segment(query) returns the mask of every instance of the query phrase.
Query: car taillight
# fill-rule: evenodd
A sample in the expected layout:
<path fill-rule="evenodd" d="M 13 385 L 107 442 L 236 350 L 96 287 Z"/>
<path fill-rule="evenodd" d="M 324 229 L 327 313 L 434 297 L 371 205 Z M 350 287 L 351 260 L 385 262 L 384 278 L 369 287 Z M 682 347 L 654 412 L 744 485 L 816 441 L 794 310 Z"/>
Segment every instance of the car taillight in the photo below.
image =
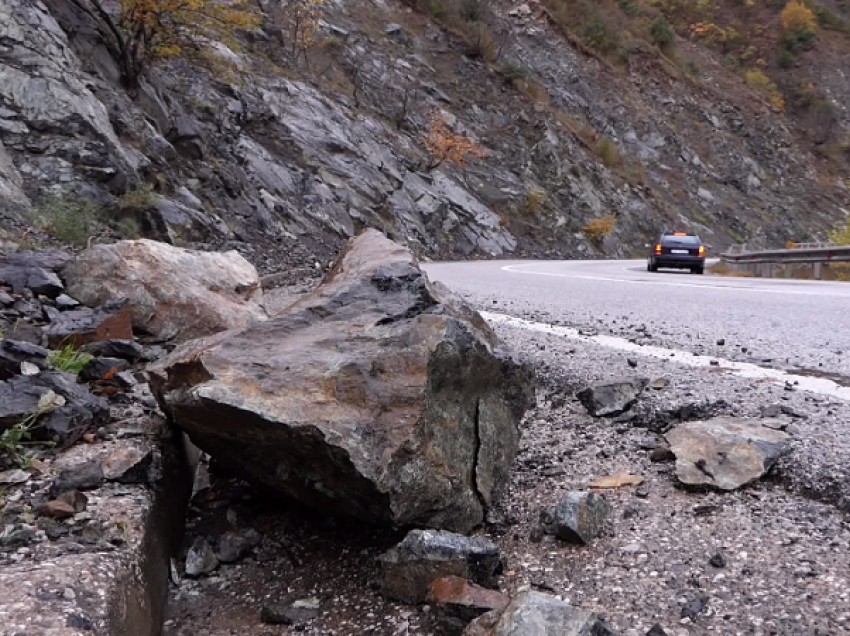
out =
<path fill-rule="evenodd" d="M 655 253 L 657 254 L 661 254 L 662 250 L 662 248 L 661 244 L 656 244 L 655 247 Z"/>
<path fill-rule="evenodd" d="M 705 246 L 702 246 L 702 244 L 699 248 L 699 256 L 705 256 Z"/>

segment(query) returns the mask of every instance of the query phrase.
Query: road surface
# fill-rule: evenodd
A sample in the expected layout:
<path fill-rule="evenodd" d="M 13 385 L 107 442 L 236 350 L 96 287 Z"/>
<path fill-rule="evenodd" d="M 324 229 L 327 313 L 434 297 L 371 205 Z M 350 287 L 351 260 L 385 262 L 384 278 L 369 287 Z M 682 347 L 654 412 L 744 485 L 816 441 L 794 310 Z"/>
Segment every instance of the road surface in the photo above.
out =
<path fill-rule="evenodd" d="M 424 266 L 428 274 L 492 314 L 516 316 L 536 323 L 573 326 L 589 334 L 611 335 L 643 344 L 811 375 L 824 375 L 850 387 L 850 283 L 776 279 L 732 278 L 673 271 L 647 273 L 644 261 L 493 261 L 458 263 L 431 263 Z"/>

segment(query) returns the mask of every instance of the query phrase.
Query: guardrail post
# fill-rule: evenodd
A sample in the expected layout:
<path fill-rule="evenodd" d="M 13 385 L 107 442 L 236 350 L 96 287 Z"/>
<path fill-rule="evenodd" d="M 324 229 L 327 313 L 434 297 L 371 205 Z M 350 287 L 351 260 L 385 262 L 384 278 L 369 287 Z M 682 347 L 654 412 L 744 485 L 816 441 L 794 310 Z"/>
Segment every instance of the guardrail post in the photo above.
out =
<path fill-rule="evenodd" d="M 814 263 L 813 268 L 813 275 L 815 280 L 821 280 L 822 278 L 822 263 Z"/>

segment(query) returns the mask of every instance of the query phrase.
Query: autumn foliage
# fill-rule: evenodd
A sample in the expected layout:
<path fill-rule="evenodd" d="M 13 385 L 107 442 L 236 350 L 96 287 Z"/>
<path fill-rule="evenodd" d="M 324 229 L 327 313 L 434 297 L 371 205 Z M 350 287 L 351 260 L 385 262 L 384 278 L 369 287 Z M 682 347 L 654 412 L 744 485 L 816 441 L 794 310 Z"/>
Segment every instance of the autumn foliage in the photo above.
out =
<path fill-rule="evenodd" d="M 803 3 L 796 0 L 790 0 L 785 6 L 780 15 L 780 22 L 784 31 L 788 33 L 814 32 L 817 28 L 817 20 L 812 10 Z"/>
<path fill-rule="evenodd" d="M 253 27 L 258 21 L 247 0 L 232 0 L 225 2 L 214 0 L 118 0 L 116 11 L 104 0 L 69 0 L 75 7 L 87 15 L 97 24 L 109 52 L 119 65 L 123 83 L 130 87 L 136 86 L 144 70 L 155 60 L 201 50 L 205 41 L 232 42 L 235 29 Z"/>
<path fill-rule="evenodd" d="M 436 112 L 431 112 L 429 116 L 429 131 L 425 138 L 425 144 L 433 158 L 427 169 L 432 170 L 446 161 L 460 165 L 465 165 L 467 157 L 485 158 L 487 153 L 465 135 L 453 132 L 444 116 Z"/>

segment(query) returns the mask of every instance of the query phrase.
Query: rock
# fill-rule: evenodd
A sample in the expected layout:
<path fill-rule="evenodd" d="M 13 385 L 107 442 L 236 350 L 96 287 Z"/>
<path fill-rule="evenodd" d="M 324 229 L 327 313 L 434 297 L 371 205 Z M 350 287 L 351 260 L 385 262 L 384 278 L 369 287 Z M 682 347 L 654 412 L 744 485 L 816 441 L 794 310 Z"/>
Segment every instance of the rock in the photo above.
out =
<path fill-rule="evenodd" d="M 258 274 L 252 265 L 236 252 L 210 253 L 188 250 L 149 240 L 136 240 L 96 245 L 82 252 L 65 271 L 69 293 L 89 307 L 96 306 L 116 298 L 128 298 L 134 329 L 160 340 L 184 340 L 205 336 L 229 329 L 242 328 L 267 317 L 261 305 L 262 293 Z"/>
<path fill-rule="evenodd" d="M 14 303 L 14 299 L 4 290 L 0 288 L 0 305 L 6 307 L 10 306 Z"/>
<path fill-rule="evenodd" d="M 665 435 L 676 458 L 676 475 L 683 484 L 694 486 L 709 486 L 724 490 L 733 490 L 762 477 L 782 455 L 790 449 L 788 434 L 764 427 L 761 421 L 730 417 L 719 417 L 710 420 L 682 423 Z"/>
<path fill-rule="evenodd" d="M 506 482 L 517 449 L 519 421 L 535 397 L 531 368 L 517 363 L 504 351 L 480 316 L 430 280 L 419 270 L 411 253 L 370 229 L 348 244 L 323 285 L 269 321 L 184 345 L 148 369 L 151 385 L 162 406 L 198 446 L 239 474 L 329 514 L 346 514 L 371 523 L 421 526 L 467 531 L 483 521 L 485 513 Z"/>
<path fill-rule="evenodd" d="M 647 633 L 646 636 L 668 636 L 667 632 L 658 624 L 654 624 Z"/>
<path fill-rule="evenodd" d="M 63 469 L 54 481 L 50 489 L 50 493 L 54 497 L 71 490 L 88 490 L 98 488 L 103 484 L 104 478 L 103 470 L 100 462 L 96 459 L 92 459 Z"/>
<path fill-rule="evenodd" d="M 702 596 L 691 599 L 685 603 L 681 611 L 681 617 L 693 620 L 704 610 L 708 602 L 708 597 Z"/>
<path fill-rule="evenodd" d="M 630 367 L 635 368 L 639 365 L 636 359 L 632 358 L 627 358 L 627 363 Z"/>
<path fill-rule="evenodd" d="M 726 568 L 726 560 L 724 555 L 722 551 L 718 551 L 709 559 L 709 563 L 712 567 L 719 568 Z"/>
<path fill-rule="evenodd" d="M 118 358 L 92 358 L 81 370 L 78 376 L 79 380 L 87 382 L 96 381 L 105 379 L 107 375 L 114 375 L 118 372 L 127 368 L 128 364 L 125 360 Z"/>
<path fill-rule="evenodd" d="M 14 292 L 18 294 L 23 293 L 27 288 L 35 294 L 54 298 L 61 294 L 64 288 L 62 282 L 56 273 L 42 267 L 37 261 L 23 256 L 19 252 L 9 255 L 0 254 L 0 284 L 11 286 Z"/>
<path fill-rule="evenodd" d="M 546 534 L 554 535 L 560 539 L 568 542 L 585 544 L 601 534 L 605 523 L 611 511 L 609 505 L 603 496 L 592 492 L 570 492 L 554 507 L 541 512 L 540 519 L 541 527 Z"/>
<path fill-rule="evenodd" d="M 463 636 L 614 636 L 613 632 L 603 623 L 598 615 L 592 612 L 572 606 L 554 596 L 531 591 L 521 593 L 515 598 L 501 611 L 495 611 L 485 614 L 470 624 L 463 633 Z"/>
<path fill-rule="evenodd" d="M 50 348 L 60 348 L 67 345 L 79 348 L 86 344 L 103 340 L 120 339 L 133 339 L 131 311 L 125 300 L 121 299 L 109 301 L 100 307 L 94 310 L 87 308 L 62 312 L 57 315 L 46 331 L 48 341 Z"/>
<path fill-rule="evenodd" d="M 119 446 L 103 459 L 102 466 L 105 479 L 122 483 L 146 483 L 148 479 L 148 472 L 152 465 L 154 457 L 152 449 L 148 447 L 141 448 L 127 443 Z"/>
<path fill-rule="evenodd" d="M 726 341 L 724 340 L 726 339 L 721 338 L 716 341 L 716 344 L 719 346 L 725 346 Z"/>
<path fill-rule="evenodd" d="M 661 390 L 669 386 L 669 380 L 665 378 L 658 378 L 651 381 L 649 386 L 654 390 Z"/>
<path fill-rule="evenodd" d="M 197 578 L 211 573 L 217 569 L 219 565 L 219 561 L 215 553 L 207 540 L 202 537 L 197 537 L 193 543 L 187 554 L 185 569 L 185 575 L 190 578 Z"/>
<path fill-rule="evenodd" d="M 435 616 L 441 633 L 447 636 L 460 635 L 468 623 L 487 612 L 495 610 L 502 610 L 509 603 L 509 598 L 500 592 L 475 585 L 460 577 L 450 576 L 434 580 L 431 584 L 428 599 L 428 603 L 435 606 Z"/>
<path fill-rule="evenodd" d="M 783 404 L 775 404 L 767 406 L 761 407 L 760 412 L 761 417 L 768 419 L 776 418 L 782 415 L 794 418 L 800 418 L 801 416 L 792 408 Z M 762 424 L 765 426 L 772 427 L 772 425 L 768 422 Z"/>
<path fill-rule="evenodd" d="M 676 457 L 671 448 L 667 445 L 663 445 L 652 450 L 649 454 L 649 460 L 656 463 L 661 462 L 674 461 Z"/>
<path fill-rule="evenodd" d="M 138 343 L 131 339 L 107 339 L 85 345 L 81 347 L 82 351 L 91 355 L 99 357 L 112 358 L 119 358 L 128 361 L 133 362 L 144 357 L 144 351 L 142 346 Z"/>
<path fill-rule="evenodd" d="M 641 393 L 647 387 L 648 379 L 626 379 L 604 383 L 584 389 L 576 395 L 591 415 L 597 417 L 618 415 L 628 410 L 637 400 Z"/>
<path fill-rule="evenodd" d="M 263 623 L 276 625 L 300 625 L 308 622 L 318 617 L 321 605 L 319 600 L 315 598 L 307 598 L 293 601 L 289 603 L 277 604 L 264 606 L 261 611 L 261 620 Z"/>
<path fill-rule="evenodd" d="M 28 545 L 35 537 L 37 529 L 33 526 L 21 523 L 19 524 L 10 524 L 5 526 L 0 536 L 0 548 L 14 549 Z"/>
<path fill-rule="evenodd" d="M 64 441 L 72 442 L 90 427 L 95 427 L 105 422 L 108 417 L 108 404 L 104 399 L 93 395 L 83 386 L 77 383 L 74 375 L 53 371 L 46 371 L 34 376 L 18 376 L 4 382 L 0 381 L 0 430 L 13 426 L 41 410 L 37 432 L 41 437 L 57 435 Z M 42 400 L 51 392 L 61 398 L 62 405 L 55 401 L 48 405 L 43 404 Z"/>
<path fill-rule="evenodd" d="M 69 505 L 73 509 L 74 513 L 79 513 L 85 511 L 87 507 L 88 499 L 85 494 L 76 490 L 67 490 L 57 497 L 57 500 Z"/>
<path fill-rule="evenodd" d="M 73 506 L 63 501 L 57 500 L 51 500 L 42 505 L 40 509 L 41 513 L 47 516 L 57 519 L 64 519 L 72 517 L 75 513 Z"/>
<path fill-rule="evenodd" d="M 0 380 L 7 380 L 20 373 L 21 363 L 26 362 L 36 365 L 40 370 L 47 369 L 49 352 L 47 349 L 31 343 L 7 339 L 0 341 Z"/>
<path fill-rule="evenodd" d="M 236 532 L 229 532 L 221 536 L 218 541 L 217 558 L 223 563 L 233 563 L 239 561 L 250 553 L 254 548 L 258 546 L 261 540 L 261 536 L 255 529 L 249 529 Z"/>
<path fill-rule="evenodd" d="M 432 582 L 445 576 L 457 576 L 487 587 L 495 587 L 497 576 L 501 569 L 501 559 L 498 547 L 487 539 L 476 537 L 469 537 L 445 531 L 425 530 L 412 530 L 401 543 L 379 557 L 381 572 L 381 583 L 384 594 L 390 598 L 412 604 L 422 603 L 427 600 Z"/>
<path fill-rule="evenodd" d="M 25 483 L 30 479 L 31 475 L 26 471 L 18 469 L 13 469 L 0 472 L 0 485 L 6 486 L 9 485 L 17 485 Z"/>
<path fill-rule="evenodd" d="M 388 23 L 385 28 L 385 33 L 388 35 L 392 35 L 404 32 L 400 24 L 394 23 Z"/>
<path fill-rule="evenodd" d="M 56 309 L 65 310 L 73 309 L 80 306 L 80 302 L 66 294 L 60 294 L 55 300 Z"/>

